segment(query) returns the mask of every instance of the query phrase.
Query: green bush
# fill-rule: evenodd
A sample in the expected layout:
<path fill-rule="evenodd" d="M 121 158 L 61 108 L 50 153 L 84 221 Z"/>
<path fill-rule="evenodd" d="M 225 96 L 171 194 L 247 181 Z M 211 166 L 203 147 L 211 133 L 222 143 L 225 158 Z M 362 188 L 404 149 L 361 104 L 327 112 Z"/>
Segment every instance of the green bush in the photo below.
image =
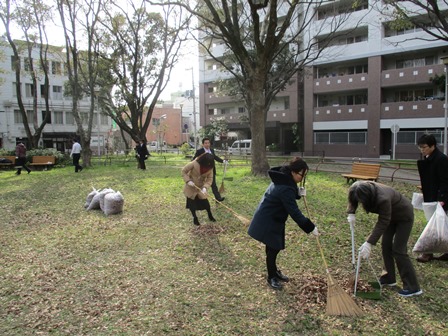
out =
<path fill-rule="evenodd" d="M 180 149 L 183 154 L 183 155 L 188 156 L 186 155 L 192 154 L 193 151 L 192 150 L 189 144 L 187 143 L 183 143 L 181 147 L 180 148 Z"/>
<path fill-rule="evenodd" d="M 54 156 L 56 164 L 62 164 L 66 162 L 67 158 L 65 154 L 60 152 L 53 148 L 37 148 L 39 149 L 28 150 L 27 153 L 27 159 L 30 163 L 32 160 L 32 156 Z"/>

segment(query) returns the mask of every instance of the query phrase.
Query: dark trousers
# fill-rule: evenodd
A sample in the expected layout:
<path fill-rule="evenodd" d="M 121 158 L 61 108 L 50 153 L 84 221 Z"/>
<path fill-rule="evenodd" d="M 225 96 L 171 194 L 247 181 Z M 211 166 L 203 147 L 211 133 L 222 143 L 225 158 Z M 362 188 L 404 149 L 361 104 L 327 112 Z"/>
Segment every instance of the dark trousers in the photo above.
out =
<path fill-rule="evenodd" d="M 270 279 L 277 276 L 277 267 L 276 262 L 277 256 L 280 251 L 280 250 L 272 248 L 266 245 L 265 252 L 266 250 L 266 262 L 268 275 L 268 279 Z"/>
<path fill-rule="evenodd" d="M 214 195 L 215 199 L 220 200 L 221 200 L 221 194 L 219 192 L 216 182 L 216 172 L 214 169 L 213 174 L 213 180 L 211 186 L 212 191 Z"/>
<path fill-rule="evenodd" d="M 392 282 L 396 282 L 395 262 L 403 284 L 403 289 L 410 290 L 415 290 L 420 289 L 415 270 L 407 252 L 407 245 L 413 224 L 413 220 L 408 221 L 392 221 L 384 233 L 383 233 L 381 246 L 385 270 L 387 274 L 382 276 Z"/>
<path fill-rule="evenodd" d="M 82 170 L 82 166 L 79 165 L 79 162 L 81 155 L 80 153 L 76 154 L 72 154 L 73 165 L 75 166 L 75 172 L 79 172 L 77 171 Z"/>
<path fill-rule="evenodd" d="M 137 157 L 138 161 L 138 168 L 141 169 L 146 170 L 145 159 L 144 157 L 139 156 Z"/>
<path fill-rule="evenodd" d="M 17 170 L 16 174 L 18 175 L 22 174 L 21 173 L 22 168 L 26 170 L 29 174 L 30 170 L 26 165 L 26 157 L 20 157 L 16 159 L 16 166 L 18 167 Z"/>

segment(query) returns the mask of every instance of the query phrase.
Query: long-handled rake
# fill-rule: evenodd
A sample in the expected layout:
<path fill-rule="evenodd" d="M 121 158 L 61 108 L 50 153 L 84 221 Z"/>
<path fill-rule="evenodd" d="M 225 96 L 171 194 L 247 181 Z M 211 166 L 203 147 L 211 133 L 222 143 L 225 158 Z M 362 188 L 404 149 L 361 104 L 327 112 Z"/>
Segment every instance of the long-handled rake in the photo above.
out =
<path fill-rule="evenodd" d="M 328 315 L 349 316 L 360 316 L 364 313 L 357 305 L 354 301 L 334 280 L 329 271 L 327 262 L 324 256 L 323 250 L 321 246 L 320 241 L 318 236 L 316 236 L 316 239 L 325 268 L 327 274 L 328 280 L 327 303 L 326 312 Z M 302 196 L 304 201 L 305 207 L 309 218 L 310 218 L 310 214 L 305 196 Z"/>
<path fill-rule="evenodd" d="M 244 224 L 248 226 L 249 225 L 251 221 L 243 216 L 239 214 L 235 211 L 229 207 L 224 204 L 213 197 L 211 197 L 214 201 L 222 206 L 228 210 L 239 220 Z M 198 189 L 202 194 L 208 198 L 209 196 L 208 194 L 204 193 L 203 193 L 201 189 L 195 185 L 196 189 Z"/>

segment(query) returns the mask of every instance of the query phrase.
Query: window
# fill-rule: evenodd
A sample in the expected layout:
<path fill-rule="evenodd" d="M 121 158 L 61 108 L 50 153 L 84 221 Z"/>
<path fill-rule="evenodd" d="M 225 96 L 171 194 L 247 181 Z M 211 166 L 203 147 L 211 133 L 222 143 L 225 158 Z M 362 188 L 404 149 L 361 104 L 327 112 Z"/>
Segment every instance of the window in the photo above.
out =
<path fill-rule="evenodd" d="M 52 74 L 55 75 L 60 75 L 62 72 L 62 66 L 61 62 L 52 61 Z"/>
<path fill-rule="evenodd" d="M 75 124 L 74 117 L 72 112 L 67 111 L 66 114 L 66 124 L 71 125 Z"/>
<path fill-rule="evenodd" d="M 13 97 L 17 97 L 17 88 L 16 84 L 18 83 L 14 82 L 11 84 L 13 85 L 12 89 L 13 95 Z"/>
<path fill-rule="evenodd" d="M 246 110 L 245 107 L 238 107 L 238 113 L 245 113 Z"/>
<path fill-rule="evenodd" d="M 23 124 L 23 118 L 21 113 L 20 110 L 14 110 L 14 123 L 17 124 Z"/>
<path fill-rule="evenodd" d="M 51 114 L 51 112 L 48 112 L 48 122 L 46 123 L 50 124 L 52 123 Z M 41 112 L 42 118 L 42 120 L 45 120 L 46 112 L 44 111 Z"/>
<path fill-rule="evenodd" d="M 63 99 L 62 90 L 62 86 L 53 86 L 52 91 L 53 91 L 53 95 L 52 96 L 54 100 L 61 100 Z"/>
<path fill-rule="evenodd" d="M 25 84 L 25 96 L 28 98 L 34 97 L 34 85 L 32 84 Z"/>
<path fill-rule="evenodd" d="M 47 92 L 46 87 L 45 85 L 41 85 L 40 88 L 41 93 L 41 97 L 43 98 L 47 97 Z"/>
<path fill-rule="evenodd" d="M 14 71 L 15 71 L 15 67 L 17 62 L 19 63 L 19 68 L 20 66 L 20 58 L 17 59 L 15 56 L 11 56 L 11 70 Z"/>
<path fill-rule="evenodd" d="M 31 71 L 31 65 L 33 60 L 29 58 L 25 58 L 24 61 L 24 70 L 27 71 Z"/>
<path fill-rule="evenodd" d="M 54 111 L 54 124 L 63 124 L 63 112 L 61 111 Z"/>
<path fill-rule="evenodd" d="M 221 110 L 221 114 L 223 115 L 229 113 L 229 109 L 223 108 Z"/>
<path fill-rule="evenodd" d="M 346 132 L 340 131 L 342 132 L 315 132 L 314 135 L 315 140 L 315 144 L 367 144 L 367 132 L 354 131 L 352 132 Z"/>
<path fill-rule="evenodd" d="M 284 104 L 284 108 L 285 110 L 289 110 L 290 106 L 290 104 L 289 97 L 285 97 Z"/>
<path fill-rule="evenodd" d="M 48 72 L 49 67 L 47 59 L 45 62 L 44 60 L 44 67 L 43 67 L 41 62 L 40 64 L 40 69 L 43 70 L 47 70 Z"/>
<path fill-rule="evenodd" d="M 437 143 L 442 143 L 443 136 L 443 132 L 444 131 L 435 129 L 436 130 L 414 131 L 399 131 L 397 134 L 397 142 L 398 144 L 402 144 L 417 145 L 417 140 L 424 134 L 432 134 L 435 136 Z"/>
<path fill-rule="evenodd" d="M 33 124 L 34 120 L 34 111 L 32 110 L 27 110 L 27 116 L 28 122 L 29 124 Z"/>
<path fill-rule="evenodd" d="M 101 125 L 108 125 L 109 123 L 109 119 L 107 115 L 103 114 L 102 115 L 101 113 L 100 118 Z"/>
<path fill-rule="evenodd" d="M 209 115 L 213 115 L 217 114 L 216 111 L 216 109 L 208 109 L 208 113 Z"/>

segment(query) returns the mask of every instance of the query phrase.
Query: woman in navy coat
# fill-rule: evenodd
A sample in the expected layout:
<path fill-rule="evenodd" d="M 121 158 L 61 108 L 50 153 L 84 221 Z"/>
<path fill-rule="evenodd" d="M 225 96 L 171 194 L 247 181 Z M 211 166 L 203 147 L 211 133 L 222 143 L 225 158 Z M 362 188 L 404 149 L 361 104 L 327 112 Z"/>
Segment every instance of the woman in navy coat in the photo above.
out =
<path fill-rule="evenodd" d="M 276 265 L 276 258 L 281 249 L 285 249 L 285 226 L 288 215 L 298 224 L 301 229 L 307 233 L 311 233 L 318 235 L 317 227 L 313 224 L 309 218 L 305 217 L 299 209 L 296 200 L 300 199 L 297 184 L 304 180 L 309 168 L 304 160 L 296 156 L 287 166 L 275 167 L 268 171 L 268 173 L 272 181 L 261 200 L 254 215 L 248 231 L 250 236 L 266 245 L 266 262 L 268 275 L 267 281 L 270 286 L 275 289 L 280 289 L 284 286 L 280 283 L 289 281 L 288 277 L 282 274 Z"/>

